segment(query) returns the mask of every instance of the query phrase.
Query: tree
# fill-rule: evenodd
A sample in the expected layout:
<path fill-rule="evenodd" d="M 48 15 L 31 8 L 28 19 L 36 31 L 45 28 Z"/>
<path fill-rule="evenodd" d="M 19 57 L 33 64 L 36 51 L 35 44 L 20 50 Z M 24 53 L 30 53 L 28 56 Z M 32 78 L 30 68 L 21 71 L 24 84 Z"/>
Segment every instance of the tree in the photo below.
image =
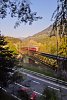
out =
<path fill-rule="evenodd" d="M 53 89 L 46 88 L 43 93 L 43 95 L 42 95 L 40 100 L 59 100 L 58 96 L 56 92 L 57 91 L 51 90 Z"/>
<path fill-rule="evenodd" d="M 58 37 L 60 36 L 60 40 L 61 40 L 62 37 L 64 41 L 63 42 L 64 45 L 65 45 L 65 52 L 63 51 L 64 56 L 65 55 L 65 57 L 67 56 L 67 0 L 57 0 L 57 9 L 54 12 L 52 16 L 52 19 L 54 19 L 53 28 L 52 28 L 52 31 L 51 34 L 54 34 L 56 36 L 56 40 L 57 40 L 57 55 L 58 55 Z M 60 42 L 62 42 L 60 41 Z"/>
<path fill-rule="evenodd" d="M 0 33 L 0 82 L 4 84 L 5 84 L 8 79 L 8 72 L 11 72 L 13 67 L 15 66 L 15 58 L 12 52 L 12 50 L 11 52 L 7 46 L 6 47 L 7 43 L 4 39 L 4 37 L 3 35 L 2 37 Z"/>
<path fill-rule="evenodd" d="M 25 23 L 29 22 L 29 24 L 32 24 L 32 22 L 42 18 L 43 17 L 37 17 L 36 15 L 37 13 L 36 12 L 32 12 L 30 6 L 30 2 L 29 4 L 28 0 L 0 0 L 0 18 L 2 18 L 2 19 L 6 17 L 8 13 L 10 14 L 12 18 L 15 17 L 19 18 L 18 19 L 17 22 L 16 22 L 14 27 L 16 28 L 19 24 L 20 26 L 20 23 L 24 22 Z"/>
<path fill-rule="evenodd" d="M 53 26 L 53 30 L 57 30 L 56 31 L 58 30 L 58 34 L 63 37 L 65 35 L 67 35 L 67 0 L 57 0 L 57 8 L 54 12 L 52 16 L 52 20 L 54 17 L 55 22 L 54 20 Z"/>

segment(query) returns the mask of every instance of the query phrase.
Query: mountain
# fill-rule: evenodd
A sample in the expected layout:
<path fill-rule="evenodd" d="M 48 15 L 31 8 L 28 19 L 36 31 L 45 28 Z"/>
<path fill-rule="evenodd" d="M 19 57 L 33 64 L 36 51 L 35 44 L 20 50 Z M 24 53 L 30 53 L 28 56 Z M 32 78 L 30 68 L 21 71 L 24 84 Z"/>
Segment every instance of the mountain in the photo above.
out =
<path fill-rule="evenodd" d="M 22 42 L 23 46 L 30 47 L 38 47 L 39 48 L 39 52 L 44 52 L 49 53 L 53 52 L 52 53 L 56 52 L 56 45 L 55 48 L 52 47 L 57 44 L 55 43 L 57 42 L 53 43 L 53 42 L 57 40 L 56 39 L 55 36 L 53 40 L 53 38 L 50 38 L 50 34 L 52 27 L 52 25 L 49 26 L 49 27 L 38 33 L 33 35 L 34 36 L 30 36 L 22 40 Z M 51 50 L 52 50 L 52 51 L 51 52 Z"/>
<path fill-rule="evenodd" d="M 20 40 L 24 40 L 26 38 L 24 37 L 19 37 Z"/>
<path fill-rule="evenodd" d="M 28 37 L 24 39 L 23 38 L 23 42 L 27 42 L 31 40 L 35 41 L 39 43 L 43 43 L 44 41 L 45 39 L 46 41 L 46 37 L 47 39 L 50 35 L 51 29 L 52 29 L 52 25 L 49 26 L 49 27 L 40 32 L 35 34 L 32 36 Z"/>
<path fill-rule="evenodd" d="M 66 47 L 67 43 L 66 45 L 63 41 L 65 40 L 62 38 L 60 43 L 60 38 L 59 37 L 55 38 L 57 37 L 53 35 L 54 36 L 50 37 L 51 29 L 52 29 L 52 25 L 49 26 L 49 27 L 38 33 L 33 35 L 34 36 L 30 36 L 26 38 L 20 38 L 22 39 L 10 37 L 5 37 L 5 38 L 8 43 L 8 47 L 9 45 L 10 50 L 14 51 L 14 53 L 21 53 L 18 51 L 22 50 L 23 47 L 38 47 L 39 52 L 43 52 L 53 54 L 57 54 L 57 42 L 58 44 L 58 55 L 65 56 L 67 56 Z"/>
<path fill-rule="evenodd" d="M 21 48 L 24 47 L 35 46 L 33 47 L 37 46 L 38 47 L 40 51 L 44 51 L 45 47 L 46 44 L 49 43 L 50 39 L 49 37 L 52 27 L 52 25 L 49 26 L 49 27 L 38 33 L 33 35 L 34 36 L 30 36 L 26 38 L 21 37 L 21 38 L 8 37 L 7 35 L 6 40 L 7 41 L 10 48 L 12 50 L 16 52 Z M 42 48 L 43 48 L 43 49 L 42 50 Z"/>
<path fill-rule="evenodd" d="M 49 36 L 52 28 L 52 25 L 49 26 L 49 27 L 40 32 L 33 35 L 34 37 L 38 35 L 44 35 Z"/>
<path fill-rule="evenodd" d="M 57 39 L 53 31 L 51 34 L 52 29 L 52 25 L 49 26 L 49 27 L 38 33 L 33 35 L 33 36 L 28 37 L 24 39 L 23 40 L 23 46 L 25 46 L 30 47 L 28 46 L 34 47 L 38 47 L 39 52 L 43 52 L 57 55 L 57 52 L 58 52 L 58 55 L 62 56 L 66 56 L 67 58 L 67 53 L 66 46 L 67 44 L 62 41 L 64 40 L 62 37 L 61 41 L 59 36 L 58 35 Z M 58 44 L 57 45 L 57 43 L 58 43 Z M 58 47 L 57 48 L 57 46 L 58 46 Z M 57 51 L 57 50 L 58 50 L 58 51 Z"/>
<path fill-rule="evenodd" d="M 22 41 L 18 38 L 13 37 L 5 36 L 5 40 L 9 42 L 10 41 L 14 43 L 20 42 Z"/>
<path fill-rule="evenodd" d="M 12 50 L 14 53 L 18 53 L 18 51 L 20 48 L 22 44 L 22 41 L 18 38 L 11 37 L 7 36 L 5 36 L 5 40 L 7 41 L 7 45 L 11 51 Z"/>

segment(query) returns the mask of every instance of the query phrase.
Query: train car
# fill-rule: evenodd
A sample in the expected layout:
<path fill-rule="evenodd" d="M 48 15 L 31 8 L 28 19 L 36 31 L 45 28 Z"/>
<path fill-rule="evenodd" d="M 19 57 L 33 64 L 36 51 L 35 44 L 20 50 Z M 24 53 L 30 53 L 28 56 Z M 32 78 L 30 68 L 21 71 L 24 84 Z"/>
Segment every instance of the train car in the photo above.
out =
<path fill-rule="evenodd" d="M 29 47 L 29 51 L 38 52 L 38 47 Z"/>

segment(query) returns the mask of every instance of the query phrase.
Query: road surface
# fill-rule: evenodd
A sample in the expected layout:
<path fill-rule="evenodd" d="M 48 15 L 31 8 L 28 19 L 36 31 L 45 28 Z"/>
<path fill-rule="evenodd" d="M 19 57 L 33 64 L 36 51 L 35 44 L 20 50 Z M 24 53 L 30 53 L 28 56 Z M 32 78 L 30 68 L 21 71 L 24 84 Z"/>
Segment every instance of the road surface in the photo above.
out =
<path fill-rule="evenodd" d="M 47 87 L 56 91 L 57 93 L 58 91 L 58 94 L 61 99 L 62 100 L 67 100 L 67 87 L 58 83 L 57 83 L 47 80 L 41 78 L 36 76 L 36 75 L 31 74 L 28 72 L 27 72 L 20 70 L 21 73 L 22 71 L 22 73 L 27 75 L 27 77 L 25 81 L 24 82 L 20 82 L 21 85 L 24 85 L 30 88 L 34 91 L 35 91 L 39 94 L 42 95 L 44 89 Z"/>
<path fill-rule="evenodd" d="M 29 88 L 33 90 L 35 92 L 40 96 L 41 96 L 45 88 L 48 87 L 50 89 L 51 89 L 55 90 L 59 97 L 60 98 L 62 98 L 59 100 L 67 100 L 67 87 L 58 83 L 53 82 L 48 80 L 49 79 L 46 79 L 39 77 L 32 73 L 30 73 L 21 69 L 18 71 L 23 74 L 21 75 L 25 74 L 23 75 L 26 75 L 24 82 L 22 79 L 20 82 L 15 82 L 11 84 L 9 84 L 8 88 L 4 88 L 11 94 L 13 94 L 17 96 L 19 94 L 17 92 L 20 87 L 23 87 L 21 88 L 25 87 Z"/>

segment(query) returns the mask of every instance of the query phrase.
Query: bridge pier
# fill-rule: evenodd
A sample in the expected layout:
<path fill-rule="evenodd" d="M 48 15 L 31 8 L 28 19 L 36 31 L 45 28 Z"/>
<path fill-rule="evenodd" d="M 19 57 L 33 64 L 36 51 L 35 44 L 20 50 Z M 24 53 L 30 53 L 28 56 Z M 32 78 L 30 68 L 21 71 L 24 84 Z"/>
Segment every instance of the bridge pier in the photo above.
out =
<path fill-rule="evenodd" d="M 28 55 L 24 56 L 23 61 L 23 63 L 32 64 L 36 63 L 35 62 L 35 60 L 34 60 L 28 56 L 26 56 Z"/>

